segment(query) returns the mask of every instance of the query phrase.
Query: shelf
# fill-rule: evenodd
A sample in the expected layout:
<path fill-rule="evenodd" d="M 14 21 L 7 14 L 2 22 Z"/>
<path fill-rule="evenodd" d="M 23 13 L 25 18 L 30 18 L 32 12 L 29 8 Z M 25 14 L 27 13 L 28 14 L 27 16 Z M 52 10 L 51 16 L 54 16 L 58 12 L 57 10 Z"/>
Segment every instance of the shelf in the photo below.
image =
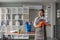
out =
<path fill-rule="evenodd" d="M 11 25 L 14 26 L 18 26 L 22 27 L 24 25 Z"/>
<path fill-rule="evenodd" d="M 1 8 L 1 13 L 7 13 L 7 9 L 5 8 Z"/>
<path fill-rule="evenodd" d="M 24 26 L 23 25 L 19 25 L 19 26 L 20 27 Z M 18 25 L 11 25 L 13 26 L 18 26 Z M 10 25 L 7 25 L 7 27 L 10 26 Z"/>
<path fill-rule="evenodd" d="M 28 13 L 13 13 L 16 14 L 30 14 Z M 14 14 L 12 13 L 5 13 L 8 14 Z"/>
<path fill-rule="evenodd" d="M 8 20 L 12 20 L 10 21 L 17 20 L 15 21 L 20 20 L 24 20 L 22 19 L 5 19 Z"/>
<path fill-rule="evenodd" d="M 0 19 L 0 21 L 4 21 L 2 20 L 7 21 L 4 19 Z"/>
<path fill-rule="evenodd" d="M 23 20 L 29 20 L 29 18 L 25 19 Z"/>
<path fill-rule="evenodd" d="M 0 17 L 1 21 L 0 19 L 1 23 L 0 21 L 2 27 L 3 24 L 5 24 L 5 26 L 12 27 L 13 28 L 14 27 L 15 29 L 16 26 L 20 26 L 18 25 L 22 26 L 22 27 L 24 31 L 24 23 L 27 21 L 29 21 L 29 8 L 27 7 L 2 7 L 4 8 L 0 8 L 0 14 L 1 12 Z M 19 22 L 19 25 L 18 24 Z M 8 30 L 9 30 L 9 29 L 8 28 Z"/>
<path fill-rule="evenodd" d="M 6 19 L 7 22 L 7 20 L 12 21 L 11 19 Z"/>
<path fill-rule="evenodd" d="M 10 20 L 9 21 L 17 20 L 15 21 L 22 20 L 30 20 L 28 19 L 8 19 L 4 20 L 6 19 L 1 19 L 0 21 L 5 20 L 6 21 Z"/>
<path fill-rule="evenodd" d="M 12 17 L 14 19 L 22 19 L 23 14 L 22 16 L 22 14 L 17 15 L 19 14 L 15 15 L 17 14 L 13 14 Z"/>
<path fill-rule="evenodd" d="M 0 15 L 6 15 L 8 13 L 3 13 L 1 14 Z"/>
<path fill-rule="evenodd" d="M 22 11 L 23 13 L 23 8 L 18 8 L 18 14 L 23 14 Z"/>
<path fill-rule="evenodd" d="M 16 20 L 16 21 L 20 20 L 24 20 L 22 19 L 13 19 L 11 20 Z"/>
<path fill-rule="evenodd" d="M 11 11 L 11 13 L 16 14 L 18 14 L 18 12 L 17 8 L 12 8 Z"/>

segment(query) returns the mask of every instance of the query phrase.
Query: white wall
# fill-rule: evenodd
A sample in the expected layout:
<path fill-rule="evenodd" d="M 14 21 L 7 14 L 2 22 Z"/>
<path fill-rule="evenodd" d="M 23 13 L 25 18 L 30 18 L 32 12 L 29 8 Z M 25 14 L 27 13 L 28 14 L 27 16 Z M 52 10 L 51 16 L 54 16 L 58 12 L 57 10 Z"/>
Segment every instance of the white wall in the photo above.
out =
<path fill-rule="evenodd" d="M 57 4 L 53 3 L 50 3 L 50 4 L 46 6 L 46 8 L 48 11 L 48 19 L 50 22 L 51 23 L 51 27 L 47 27 L 47 36 L 51 37 L 52 39 L 54 35 L 54 26 L 56 22 L 56 11 L 55 13 L 56 10 L 55 5 Z"/>
<path fill-rule="evenodd" d="M 54 33 L 54 25 L 56 25 L 56 4 L 55 3 L 51 3 L 51 16 L 52 14 L 51 19 L 51 24 L 52 24 L 51 28 L 52 36 L 50 37 L 53 37 Z"/>

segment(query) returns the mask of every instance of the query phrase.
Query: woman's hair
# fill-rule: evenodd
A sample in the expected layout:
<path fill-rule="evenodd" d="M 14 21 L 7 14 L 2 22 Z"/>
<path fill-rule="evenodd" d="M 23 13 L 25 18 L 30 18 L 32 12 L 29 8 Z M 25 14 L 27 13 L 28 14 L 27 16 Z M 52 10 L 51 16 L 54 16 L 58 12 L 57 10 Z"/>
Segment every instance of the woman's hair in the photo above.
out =
<path fill-rule="evenodd" d="M 38 10 L 43 12 L 43 18 L 45 16 L 44 12 L 45 13 L 44 9 L 42 9 Z"/>

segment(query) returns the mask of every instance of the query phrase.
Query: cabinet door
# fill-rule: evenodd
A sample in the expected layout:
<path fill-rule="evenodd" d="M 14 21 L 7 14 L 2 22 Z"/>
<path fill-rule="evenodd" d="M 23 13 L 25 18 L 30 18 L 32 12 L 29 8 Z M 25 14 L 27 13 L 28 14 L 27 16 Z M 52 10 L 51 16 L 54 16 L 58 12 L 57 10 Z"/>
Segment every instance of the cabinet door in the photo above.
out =
<path fill-rule="evenodd" d="M 6 30 L 6 26 L 5 28 L 6 22 L 6 17 L 7 9 L 3 7 L 1 8 L 0 9 L 0 29 L 1 27 L 0 31 L 4 32 L 3 31 L 5 32 Z"/>
<path fill-rule="evenodd" d="M 22 15 L 24 20 L 25 20 L 24 22 L 25 24 L 25 21 L 29 21 L 29 8 L 27 7 L 23 7 L 23 15 Z"/>
<path fill-rule="evenodd" d="M 1 20 L 1 26 L 6 25 L 6 19 L 7 9 L 5 8 L 1 8 L 0 18 Z"/>
<path fill-rule="evenodd" d="M 29 14 L 29 8 L 27 7 L 23 7 L 23 14 Z"/>
<path fill-rule="evenodd" d="M 12 13 L 13 14 L 17 14 L 18 13 L 18 9 L 15 7 L 11 9 Z"/>
<path fill-rule="evenodd" d="M 23 7 L 19 7 L 18 10 L 18 14 L 22 14 L 23 10 Z"/>
<path fill-rule="evenodd" d="M 1 9 L 1 13 L 6 14 L 7 13 L 7 9 L 2 7 Z"/>

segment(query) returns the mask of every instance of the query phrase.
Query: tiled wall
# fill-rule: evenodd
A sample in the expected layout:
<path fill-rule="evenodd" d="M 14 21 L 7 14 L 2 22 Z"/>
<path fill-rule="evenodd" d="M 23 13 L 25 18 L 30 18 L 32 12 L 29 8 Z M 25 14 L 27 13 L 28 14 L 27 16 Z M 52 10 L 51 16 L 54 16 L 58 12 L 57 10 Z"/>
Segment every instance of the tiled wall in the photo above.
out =
<path fill-rule="evenodd" d="M 55 30 L 55 37 L 59 40 L 60 40 L 60 3 L 56 3 L 56 25 L 54 26 Z"/>
<path fill-rule="evenodd" d="M 38 15 L 38 10 L 36 9 L 30 9 L 29 12 L 29 20 L 33 22 L 34 22 L 34 20 Z M 33 25 L 32 27 L 32 31 L 35 31 L 35 27 Z"/>

